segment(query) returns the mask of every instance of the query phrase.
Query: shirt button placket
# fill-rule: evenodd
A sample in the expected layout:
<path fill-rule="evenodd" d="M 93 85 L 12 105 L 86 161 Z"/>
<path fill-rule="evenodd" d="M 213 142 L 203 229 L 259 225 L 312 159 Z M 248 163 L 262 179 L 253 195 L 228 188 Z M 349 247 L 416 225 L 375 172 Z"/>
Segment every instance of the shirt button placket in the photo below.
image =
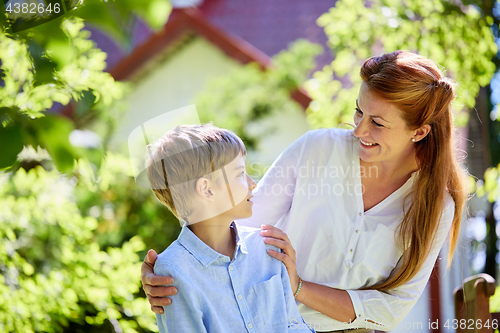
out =
<path fill-rule="evenodd" d="M 356 223 L 357 225 L 357 229 L 355 231 L 356 240 L 358 236 L 359 238 L 359 233 L 361 226 L 361 225 L 363 214 L 362 212 L 358 212 L 360 213 L 358 214 L 360 218 L 358 218 L 358 222 Z M 357 240 L 356 241 L 357 243 Z"/>
<path fill-rule="evenodd" d="M 352 238 L 351 238 L 349 251 L 346 256 L 345 264 L 348 269 L 351 269 L 354 265 L 353 261 L 352 260 L 354 247 L 355 247 L 358 241 L 359 233 L 359 227 L 355 231 L 355 233 Z M 362 211 L 358 213 L 359 217 L 356 223 L 358 226 L 361 224 L 361 220 L 363 215 Z"/>
<path fill-rule="evenodd" d="M 241 292 L 236 287 L 233 292 L 238 293 L 236 297 L 237 298 L 237 302 L 240 308 L 240 312 L 241 310 L 245 323 L 249 322 L 251 320 L 245 310 L 246 306 L 245 300 L 243 300 L 243 295 L 237 292 Z M 228 268 L 229 270 L 229 274 L 231 279 L 236 278 L 235 274 L 236 274 L 234 263 L 230 263 Z M 253 327 L 252 323 L 250 323 L 246 325 L 248 329 L 252 329 Z"/>

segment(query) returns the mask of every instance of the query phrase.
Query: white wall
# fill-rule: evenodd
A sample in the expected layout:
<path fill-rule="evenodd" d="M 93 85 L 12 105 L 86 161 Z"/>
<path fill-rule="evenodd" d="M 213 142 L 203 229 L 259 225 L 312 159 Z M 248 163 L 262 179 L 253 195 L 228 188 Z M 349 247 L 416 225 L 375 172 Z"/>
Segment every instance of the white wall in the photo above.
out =
<path fill-rule="evenodd" d="M 219 49 L 215 47 L 203 38 L 195 38 L 163 62 L 158 64 L 137 82 L 135 82 L 135 87 L 126 100 L 128 108 L 115 136 L 114 142 L 119 144 L 125 141 L 132 130 L 148 120 L 173 110 L 192 104 L 194 96 L 201 90 L 209 79 L 229 73 L 233 69 L 242 65 L 233 59 L 228 57 Z"/>
<path fill-rule="evenodd" d="M 262 175 L 255 171 L 262 167 L 266 168 L 271 165 L 274 160 L 291 144 L 311 129 L 306 119 L 304 111 L 298 106 L 289 110 L 277 112 L 265 119 L 266 124 L 274 128 L 276 132 L 267 135 L 259 142 L 258 151 L 255 153 L 249 153 L 247 159 L 251 163 L 256 163 L 257 165 L 251 164 L 248 168 L 248 172 L 260 179 Z M 252 133 L 252 128 L 248 128 L 248 132 Z M 257 127 L 258 123 L 253 125 Z"/>
<path fill-rule="evenodd" d="M 225 75 L 242 64 L 229 57 L 218 48 L 203 38 L 197 37 L 152 69 L 136 82 L 133 90 L 126 100 L 128 107 L 112 141 L 114 147 L 126 148 L 128 135 L 136 128 L 148 120 L 193 103 L 195 95 L 202 90 L 205 84 L 211 79 Z M 272 134 L 261 142 L 259 153 L 253 155 L 251 159 L 269 166 L 279 154 L 289 145 L 310 129 L 303 111 L 298 106 L 296 109 L 276 114 L 266 121 L 277 127 L 276 133 Z"/>

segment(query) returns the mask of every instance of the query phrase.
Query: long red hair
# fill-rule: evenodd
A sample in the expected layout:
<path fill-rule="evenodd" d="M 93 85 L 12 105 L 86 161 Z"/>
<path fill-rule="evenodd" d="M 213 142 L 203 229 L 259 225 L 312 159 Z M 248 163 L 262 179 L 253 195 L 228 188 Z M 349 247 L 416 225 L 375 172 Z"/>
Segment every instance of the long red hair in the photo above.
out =
<path fill-rule="evenodd" d="M 411 202 L 398 229 L 398 239 L 401 244 L 407 244 L 402 267 L 385 281 L 370 288 L 380 290 L 389 290 L 406 283 L 417 273 L 430 253 L 438 230 L 448 192 L 455 202 L 455 210 L 450 235 L 448 264 L 450 264 L 458 238 L 462 214 L 468 196 L 467 185 L 467 173 L 461 166 L 456 155 L 451 104 L 455 96 L 454 84 L 450 79 L 446 78 L 435 64 L 425 57 L 410 52 L 396 51 L 391 53 L 373 57 L 365 61 L 361 68 L 360 75 L 370 91 L 379 97 L 395 105 L 400 111 L 409 129 L 417 129 L 426 124 L 430 125 L 431 129 L 427 136 L 415 144 L 417 162 L 419 166 L 419 172 L 411 194 Z"/>

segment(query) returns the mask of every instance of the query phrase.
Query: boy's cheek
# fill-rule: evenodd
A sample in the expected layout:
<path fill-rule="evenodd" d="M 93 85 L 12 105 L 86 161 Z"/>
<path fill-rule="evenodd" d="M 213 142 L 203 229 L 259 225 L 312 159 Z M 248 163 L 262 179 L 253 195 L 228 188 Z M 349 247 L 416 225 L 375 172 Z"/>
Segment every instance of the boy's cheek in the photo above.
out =
<path fill-rule="evenodd" d="M 246 200 L 248 196 L 248 184 L 246 187 L 242 185 L 244 184 L 239 183 L 236 185 L 228 184 L 229 190 L 228 190 L 231 195 L 235 205 L 237 205 L 242 202 Z"/>

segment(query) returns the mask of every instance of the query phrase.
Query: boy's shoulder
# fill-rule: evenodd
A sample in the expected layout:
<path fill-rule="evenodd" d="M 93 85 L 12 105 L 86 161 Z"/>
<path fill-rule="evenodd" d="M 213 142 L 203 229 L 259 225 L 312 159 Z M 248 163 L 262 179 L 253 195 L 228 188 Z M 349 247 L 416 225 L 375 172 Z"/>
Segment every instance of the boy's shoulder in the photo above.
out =
<path fill-rule="evenodd" d="M 238 229 L 239 236 L 243 241 L 248 250 L 254 253 L 259 254 L 266 258 L 273 258 L 267 254 L 266 250 L 271 249 L 277 251 L 281 250 L 276 246 L 264 243 L 264 236 L 261 235 L 261 229 L 259 228 L 243 226 L 237 225 Z"/>
<path fill-rule="evenodd" d="M 187 250 L 177 239 L 168 246 L 164 251 L 159 254 L 155 263 L 154 269 L 156 274 L 157 269 L 161 266 L 170 270 L 177 270 L 182 271 L 182 267 L 190 264 L 192 255 Z"/>
<path fill-rule="evenodd" d="M 263 237 L 260 233 L 261 229 L 259 228 L 244 226 L 237 224 L 238 235 L 248 248 L 251 243 L 254 246 L 259 246 L 261 242 L 262 244 L 263 242 Z"/>

